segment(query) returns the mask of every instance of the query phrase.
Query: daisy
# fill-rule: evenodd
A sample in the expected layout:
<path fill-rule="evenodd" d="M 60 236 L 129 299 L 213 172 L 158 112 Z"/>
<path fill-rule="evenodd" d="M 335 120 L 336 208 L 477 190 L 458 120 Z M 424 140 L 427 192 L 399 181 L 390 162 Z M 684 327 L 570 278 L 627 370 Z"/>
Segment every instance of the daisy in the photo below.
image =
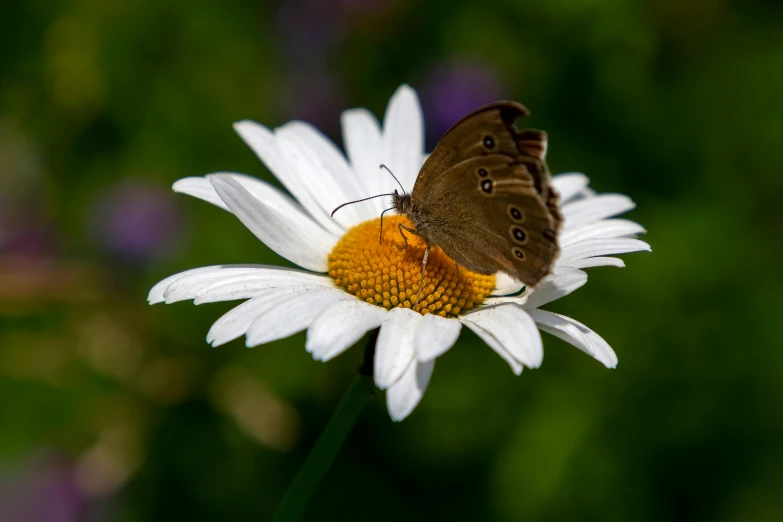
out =
<path fill-rule="evenodd" d="M 374 357 L 374 381 L 386 393 L 388 412 L 395 422 L 406 418 L 420 402 L 432 375 L 436 359 L 454 345 L 463 327 L 471 329 L 519 375 L 524 367 L 537 368 L 543 361 L 541 330 L 567 341 L 611 369 L 618 363 L 614 351 L 598 334 L 572 318 L 540 309 L 544 305 L 571 293 L 587 282 L 586 267 L 625 265 L 612 255 L 651 250 L 648 244 L 635 238 L 645 230 L 634 222 L 613 217 L 635 207 L 626 195 L 593 193 L 584 174 L 572 173 L 555 176 L 552 183 L 560 195 L 565 223 L 559 239 L 562 251 L 551 274 L 532 290 L 503 274 L 479 275 L 459 268 L 437 248 L 433 249 L 424 275 L 420 273 L 424 245 L 413 235 L 405 249 L 396 226 L 404 217 L 386 215 L 381 233 L 379 217 L 386 206 L 381 197 L 349 206 L 330 217 L 331 211 L 342 203 L 395 190 L 396 182 L 378 166 L 386 164 L 409 193 L 425 159 L 422 112 L 415 90 L 404 85 L 391 97 L 382 125 L 365 109 L 347 110 L 341 117 L 346 155 L 310 124 L 294 121 L 272 130 L 251 121 L 236 122 L 234 128 L 292 196 L 261 180 L 233 172 L 181 179 L 174 184 L 174 191 L 197 197 L 233 213 L 259 240 L 302 270 L 266 265 L 220 265 L 193 269 L 166 278 L 151 289 L 148 300 L 151 304 L 193 300 L 195 304 L 233 300 L 246 300 L 218 319 L 208 332 L 207 341 L 216 347 L 245 335 L 247 347 L 267 343 L 307 330 L 306 350 L 319 362 L 337 357 L 371 330 L 380 327 Z"/>

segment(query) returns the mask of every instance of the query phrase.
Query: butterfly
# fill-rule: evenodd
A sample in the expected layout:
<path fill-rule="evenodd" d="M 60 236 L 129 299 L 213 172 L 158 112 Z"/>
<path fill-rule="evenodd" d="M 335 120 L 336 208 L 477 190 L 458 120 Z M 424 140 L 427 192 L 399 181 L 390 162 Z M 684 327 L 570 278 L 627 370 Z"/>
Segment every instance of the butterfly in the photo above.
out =
<path fill-rule="evenodd" d="M 544 131 L 516 128 L 514 121 L 531 113 L 522 105 L 511 101 L 500 101 L 479 108 L 462 118 L 445 133 L 423 165 L 410 194 L 393 191 L 393 209 L 409 218 L 413 228 L 399 223 L 401 234 L 410 233 L 419 236 L 427 244 L 422 265 L 423 273 L 431 246 L 438 246 L 460 266 L 480 274 L 504 272 L 530 286 L 534 286 L 549 274 L 559 253 L 558 236 L 563 220 L 559 207 L 558 195 L 552 186 L 545 158 L 547 150 L 547 135 Z"/>

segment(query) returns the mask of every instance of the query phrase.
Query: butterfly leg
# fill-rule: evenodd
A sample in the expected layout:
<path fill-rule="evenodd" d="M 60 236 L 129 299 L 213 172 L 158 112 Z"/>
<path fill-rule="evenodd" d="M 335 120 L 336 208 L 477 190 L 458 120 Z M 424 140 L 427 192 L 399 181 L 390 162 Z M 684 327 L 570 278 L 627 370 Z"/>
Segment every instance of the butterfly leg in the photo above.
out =
<path fill-rule="evenodd" d="M 379 238 L 379 244 L 382 243 L 383 235 L 382 233 L 383 229 L 383 217 L 385 213 L 391 210 L 395 210 L 395 207 L 391 207 L 384 210 L 382 212 L 380 216 Z"/>
<path fill-rule="evenodd" d="M 426 268 L 428 257 L 430 250 L 430 245 L 428 244 L 425 250 L 422 262 L 421 279 L 420 277 L 419 289 L 417 297 L 416 304 L 419 304 L 421 296 L 424 285 L 424 280 L 426 273 Z M 421 306 L 419 305 L 419 312 L 421 312 Z"/>
<path fill-rule="evenodd" d="M 407 249 L 408 245 L 408 241 L 406 236 L 403 230 L 410 232 L 412 234 L 417 235 L 416 230 L 409 227 L 400 223 L 398 223 L 398 227 L 400 234 L 402 237 L 404 241 L 404 248 Z"/>
<path fill-rule="evenodd" d="M 459 271 L 459 265 L 455 260 L 455 266 L 457 281 L 459 283 L 461 283 L 461 279 Z"/>

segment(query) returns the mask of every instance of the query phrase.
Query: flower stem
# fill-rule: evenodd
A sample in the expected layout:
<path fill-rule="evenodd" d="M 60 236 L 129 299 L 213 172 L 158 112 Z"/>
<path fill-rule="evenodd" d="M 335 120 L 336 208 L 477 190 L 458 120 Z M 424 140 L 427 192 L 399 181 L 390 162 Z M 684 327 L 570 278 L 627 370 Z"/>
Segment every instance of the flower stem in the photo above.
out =
<path fill-rule="evenodd" d="M 304 463 L 278 505 L 272 517 L 272 522 L 294 522 L 300 519 L 312 494 L 327 472 L 373 392 L 372 367 L 377 330 L 369 338 L 365 348 L 363 365 L 359 370 L 360 374 L 345 393 L 327 425 L 308 455 Z"/>

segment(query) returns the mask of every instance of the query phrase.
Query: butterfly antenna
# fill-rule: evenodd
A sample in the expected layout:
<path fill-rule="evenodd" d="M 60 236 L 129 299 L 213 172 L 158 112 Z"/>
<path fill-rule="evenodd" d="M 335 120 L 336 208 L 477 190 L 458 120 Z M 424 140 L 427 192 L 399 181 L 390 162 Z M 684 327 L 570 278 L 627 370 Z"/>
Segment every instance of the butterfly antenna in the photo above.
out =
<path fill-rule="evenodd" d="M 365 201 L 379 197 L 388 196 L 392 196 L 392 193 L 384 193 L 386 194 L 381 194 L 365 198 L 344 203 L 335 208 L 331 213 L 330 216 L 333 216 L 340 209 L 348 205 L 356 203 Z"/>
<path fill-rule="evenodd" d="M 398 179 L 386 165 L 382 164 L 381 163 L 380 168 L 385 169 L 395 180 L 403 191 L 403 194 L 407 194 L 407 193 L 402 185 Z"/>

